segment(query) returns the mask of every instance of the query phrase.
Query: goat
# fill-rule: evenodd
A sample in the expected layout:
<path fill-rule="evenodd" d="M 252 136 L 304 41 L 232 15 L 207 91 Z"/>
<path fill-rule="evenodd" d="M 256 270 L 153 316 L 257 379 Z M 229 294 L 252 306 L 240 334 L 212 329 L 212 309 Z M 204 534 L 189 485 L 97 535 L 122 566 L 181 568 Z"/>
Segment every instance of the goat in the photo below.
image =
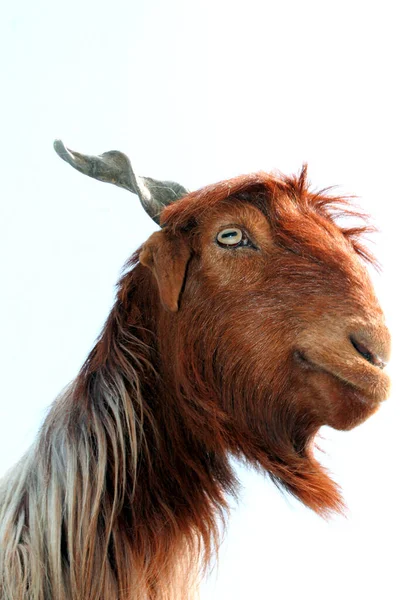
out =
<path fill-rule="evenodd" d="M 321 425 L 347 431 L 366 420 L 388 396 L 390 380 L 383 370 L 389 356 L 390 338 L 364 262 L 375 262 L 361 240 L 369 225 L 343 227 L 336 218 L 343 215 L 360 216 L 346 198 L 310 190 L 305 165 L 298 176 L 258 173 L 237 177 L 191 193 L 175 182 L 161 182 L 134 174 L 127 156 L 115 151 L 94 157 L 69 151 L 59 140 L 54 146 L 61 157 L 83 173 L 136 192 L 149 215 L 162 226 L 133 254 L 119 283 L 116 301 L 100 336 L 77 377 L 53 405 L 31 450 L 3 480 L 0 492 L 0 597 L 4 600 L 184 600 L 196 594 L 196 582 L 217 551 L 220 527 L 227 513 L 227 499 L 238 487 L 229 457 L 239 457 L 269 474 L 272 480 L 322 516 L 343 511 L 344 505 L 339 489 L 313 455 L 313 441 Z"/>

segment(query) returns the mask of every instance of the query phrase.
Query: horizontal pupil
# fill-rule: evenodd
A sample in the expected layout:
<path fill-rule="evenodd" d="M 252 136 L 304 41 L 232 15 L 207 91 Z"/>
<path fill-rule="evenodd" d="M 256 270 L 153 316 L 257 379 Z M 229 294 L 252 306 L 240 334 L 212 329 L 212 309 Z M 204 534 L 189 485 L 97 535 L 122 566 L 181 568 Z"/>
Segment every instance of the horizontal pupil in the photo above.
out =
<path fill-rule="evenodd" d="M 222 234 L 222 238 L 236 237 L 240 234 L 236 231 L 232 231 Z"/>

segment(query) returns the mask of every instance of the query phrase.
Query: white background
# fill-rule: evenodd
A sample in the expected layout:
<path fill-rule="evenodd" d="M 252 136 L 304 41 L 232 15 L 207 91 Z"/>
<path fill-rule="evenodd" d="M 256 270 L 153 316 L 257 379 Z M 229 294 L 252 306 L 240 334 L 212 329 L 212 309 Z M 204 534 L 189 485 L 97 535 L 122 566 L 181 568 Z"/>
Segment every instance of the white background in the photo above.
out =
<path fill-rule="evenodd" d="M 3 7 L 0 27 L 1 61 L 1 167 L 2 171 L 1 226 L 2 289 L 0 294 L 2 388 L 0 402 L 0 472 L 11 466 L 31 443 L 53 398 L 76 374 L 99 331 L 113 302 L 114 286 L 125 258 L 156 228 L 140 209 L 136 198 L 128 192 L 84 177 L 62 162 L 52 150 L 52 140 L 58 136 L 73 149 L 90 154 L 118 148 L 128 154 L 138 173 L 162 179 L 174 179 L 191 189 L 248 171 L 279 169 L 287 173 L 298 171 L 303 161 L 309 162 L 309 175 L 316 188 L 338 183 L 340 192 L 358 194 L 360 204 L 371 213 L 382 234 L 374 236 L 375 250 L 383 266 L 383 276 L 373 276 L 395 338 L 391 371 L 394 379 L 392 397 L 370 421 L 350 433 L 323 430 L 324 461 L 341 485 L 349 508 L 347 517 L 325 522 L 295 501 L 284 497 L 265 479 L 238 466 L 243 488 L 239 505 L 234 505 L 219 564 L 202 590 L 202 600 L 374 598 L 392 600 L 400 598 L 398 568 L 400 531 L 398 477 L 399 469 L 399 407 L 396 376 L 400 366 L 396 343 L 399 333 L 398 308 L 399 104 L 399 48 L 397 2 L 320 1 L 236 2 L 167 0 L 103 1 L 22 0 Z"/>

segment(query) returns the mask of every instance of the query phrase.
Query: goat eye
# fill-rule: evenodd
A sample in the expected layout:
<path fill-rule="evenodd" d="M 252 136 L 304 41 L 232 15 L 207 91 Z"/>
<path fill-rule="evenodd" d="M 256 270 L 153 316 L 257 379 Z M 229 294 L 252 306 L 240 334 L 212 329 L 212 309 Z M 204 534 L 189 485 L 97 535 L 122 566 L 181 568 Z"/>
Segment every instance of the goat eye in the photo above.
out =
<path fill-rule="evenodd" d="M 218 233 L 217 238 L 218 243 L 224 246 L 238 246 L 241 242 L 245 240 L 243 233 L 240 229 L 236 228 L 227 228 Z"/>

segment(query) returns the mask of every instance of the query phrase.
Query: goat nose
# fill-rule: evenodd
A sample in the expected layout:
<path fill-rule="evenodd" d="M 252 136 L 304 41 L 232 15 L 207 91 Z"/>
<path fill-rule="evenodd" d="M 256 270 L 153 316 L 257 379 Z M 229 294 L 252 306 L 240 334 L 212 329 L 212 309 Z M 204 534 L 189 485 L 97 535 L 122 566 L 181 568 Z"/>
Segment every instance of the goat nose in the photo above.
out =
<path fill-rule="evenodd" d="M 381 352 L 377 352 L 371 349 L 375 345 L 372 340 L 366 340 L 362 337 L 353 335 L 350 335 L 350 340 L 354 348 L 357 352 L 360 355 L 369 363 L 382 369 L 387 365 L 388 359 L 388 352 L 385 348 L 380 348 Z"/>

